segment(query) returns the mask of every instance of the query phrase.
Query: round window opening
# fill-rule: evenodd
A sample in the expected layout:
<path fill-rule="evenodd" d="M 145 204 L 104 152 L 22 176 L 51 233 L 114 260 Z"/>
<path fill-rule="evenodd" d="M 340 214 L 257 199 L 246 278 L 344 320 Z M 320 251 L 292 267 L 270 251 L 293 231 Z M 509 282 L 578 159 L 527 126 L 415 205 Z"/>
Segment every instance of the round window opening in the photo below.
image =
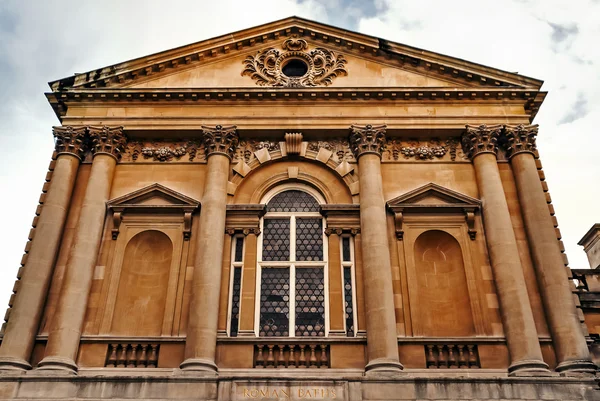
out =
<path fill-rule="evenodd" d="M 308 71 L 308 65 L 303 61 L 299 59 L 292 59 L 283 66 L 282 69 L 283 74 L 289 77 L 301 77 L 305 75 Z"/>

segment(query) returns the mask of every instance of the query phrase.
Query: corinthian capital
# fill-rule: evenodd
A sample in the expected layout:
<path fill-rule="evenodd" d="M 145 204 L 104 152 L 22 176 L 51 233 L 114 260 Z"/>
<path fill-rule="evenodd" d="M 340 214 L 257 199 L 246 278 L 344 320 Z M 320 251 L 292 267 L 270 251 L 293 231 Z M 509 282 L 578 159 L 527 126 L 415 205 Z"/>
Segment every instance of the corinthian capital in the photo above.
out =
<path fill-rule="evenodd" d="M 55 139 L 55 150 L 57 155 L 64 154 L 71 154 L 77 157 L 81 160 L 85 151 L 85 141 L 86 127 L 58 126 L 53 127 L 53 135 Z"/>
<path fill-rule="evenodd" d="M 516 154 L 525 152 L 534 154 L 536 147 L 536 138 L 538 131 L 538 125 L 519 125 L 513 126 L 507 125 L 505 128 L 505 135 L 508 142 L 507 155 L 510 159 Z"/>
<path fill-rule="evenodd" d="M 223 154 L 232 159 L 239 141 L 239 137 L 236 130 L 237 126 L 228 126 L 224 127 L 220 125 L 214 127 L 202 126 L 203 138 L 207 157 L 215 153 Z"/>
<path fill-rule="evenodd" d="M 90 137 L 92 144 L 91 150 L 94 155 L 103 153 L 108 154 L 119 160 L 123 151 L 125 150 L 127 139 L 123 132 L 123 126 L 115 127 L 104 126 L 100 127 L 89 126 L 88 128 Z"/>
<path fill-rule="evenodd" d="M 497 144 L 498 138 L 502 129 L 502 125 L 490 125 L 492 126 L 482 125 L 476 126 L 466 125 L 466 130 L 464 134 L 462 140 L 463 149 L 466 155 L 472 159 L 479 154 L 490 153 L 497 154 Z"/>
<path fill-rule="evenodd" d="M 371 126 L 373 125 L 359 126 L 353 125 L 350 127 L 349 146 L 357 160 L 364 154 L 371 153 L 379 155 L 380 158 L 386 141 L 386 125 Z"/>

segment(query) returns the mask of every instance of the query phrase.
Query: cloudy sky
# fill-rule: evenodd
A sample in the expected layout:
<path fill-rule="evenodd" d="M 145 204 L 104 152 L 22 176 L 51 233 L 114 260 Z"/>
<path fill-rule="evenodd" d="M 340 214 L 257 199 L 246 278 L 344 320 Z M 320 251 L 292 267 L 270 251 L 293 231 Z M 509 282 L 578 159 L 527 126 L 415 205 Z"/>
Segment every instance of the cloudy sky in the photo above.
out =
<path fill-rule="evenodd" d="M 594 222 L 600 222 L 600 49 L 600 0 L 474 0 L 470 1 L 336 0 L 280 0 L 268 2 L 188 0 L 126 0 L 85 1 L 0 0 L 0 194 L 3 228 L 0 232 L 0 310 L 6 305 L 12 288 L 53 147 L 51 126 L 60 124 L 44 97 L 49 81 L 237 30 L 295 15 L 541 79 L 545 81 L 543 89 L 550 92 L 535 121 L 541 126 L 538 144 L 572 269 L 589 267 L 584 252 L 576 243 Z"/>

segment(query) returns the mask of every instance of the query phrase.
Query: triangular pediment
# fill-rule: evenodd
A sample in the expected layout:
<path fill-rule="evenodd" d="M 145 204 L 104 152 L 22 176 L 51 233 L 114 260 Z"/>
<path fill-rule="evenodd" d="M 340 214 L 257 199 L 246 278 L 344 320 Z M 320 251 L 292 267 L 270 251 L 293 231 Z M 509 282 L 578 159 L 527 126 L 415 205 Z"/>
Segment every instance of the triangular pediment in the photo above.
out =
<path fill-rule="evenodd" d="M 387 204 L 390 209 L 419 208 L 477 208 L 481 205 L 481 201 L 471 197 L 433 183 L 430 183 L 406 193 L 388 201 Z"/>
<path fill-rule="evenodd" d="M 283 43 L 290 38 L 306 41 L 308 47 L 298 51 L 309 53 L 318 47 L 346 59 L 344 66 L 345 72 L 339 72 L 333 79 L 320 82 L 317 86 L 345 87 L 416 88 L 447 87 L 464 88 L 529 88 L 537 90 L 541 87 L 542 81 L 455 58 L 296 17 L 285 19 L 211 39 L 76 75 L 49 83 L 55 92 L 67 89 L 124 88 L 234 88 L 252 87 L 275 88 L 271 83 L 261 86 L 249 75 L 242 75 L 245 60 L 272 49 L 282 52 Z"/>
<path fill-rule="evenodd" d="M 140 208 L 159 208 L 192 209 L 198 208 L 199 201 L 193 199 L 160 184 L 156 183 L 117 198 L 107 201 L 108 207 L 115 210 L 119 209 Z"/>

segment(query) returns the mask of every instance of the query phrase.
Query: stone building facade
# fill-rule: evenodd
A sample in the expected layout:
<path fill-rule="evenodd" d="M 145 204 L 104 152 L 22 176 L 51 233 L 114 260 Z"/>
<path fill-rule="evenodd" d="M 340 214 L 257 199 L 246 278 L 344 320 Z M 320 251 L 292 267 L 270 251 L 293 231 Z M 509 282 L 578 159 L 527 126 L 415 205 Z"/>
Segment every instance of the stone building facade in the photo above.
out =
<path fill-rule="evenodd" d="M 62 124 L 53 128 L 56 146 L 3 329 L 0 350 L 0 399 L 135 399 L 186 400 L 295 399 L 385 400 L 442 399 L 599 399 L 585 318 L 579 305 L 536 145 L 537 126 L 531 124 L 545 96 L 539 80 L 294 17 L 51 82 L 47 97 Z"/>

